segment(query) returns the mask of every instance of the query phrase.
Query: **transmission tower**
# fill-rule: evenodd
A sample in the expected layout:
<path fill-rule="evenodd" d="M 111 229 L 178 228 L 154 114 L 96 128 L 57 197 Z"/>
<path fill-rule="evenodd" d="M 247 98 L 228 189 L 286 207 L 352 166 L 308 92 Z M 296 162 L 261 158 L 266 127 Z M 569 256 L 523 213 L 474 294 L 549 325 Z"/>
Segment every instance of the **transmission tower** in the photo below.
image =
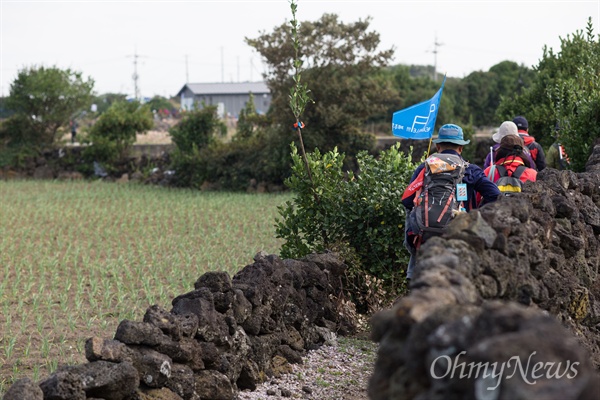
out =
<path fill-rule="evenodd" d="M 432 52 L 434 55 L 434 63 L 433 80 L 437 82 L 437 59 L 438 47 L 443 45 L 443 43 L 439 43 L 437 39 L 437 32 L 434 41 L 434 49 Z"/>

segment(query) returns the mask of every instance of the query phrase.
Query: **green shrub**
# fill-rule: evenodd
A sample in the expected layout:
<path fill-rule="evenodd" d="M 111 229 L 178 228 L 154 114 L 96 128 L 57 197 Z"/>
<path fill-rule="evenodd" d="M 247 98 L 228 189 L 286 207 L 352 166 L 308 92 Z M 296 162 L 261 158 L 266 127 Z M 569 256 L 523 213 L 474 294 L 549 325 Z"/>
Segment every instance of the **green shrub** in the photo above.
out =
<path fill-rule="evenodd" d="M 225 135 L 227 131 L 225 124 L 218 118 L 216 106 L 205 106 L 201 109 L 195 109 L 185 113 L 181 121 L 168 131 L 176 147 L 171 155 L 172 163 L 171 167 L 175 170 L 173 185 L 184 187 L 200 188 L 207 179 L 207 168 L 210 164 L 209 158 L 216 158 L 211 152 L 219 147 L 216 142 L 216 137 Z"/>
<path fill-rule="evenodd" d="M 172 182 L 174 186 L 199 189 L 206 180 L 206 171 L 207 161 L 195 145 L 188 151 L 182 151 L 177 148 L 171 153 L 172 162 L 171 167 L 175 172 Z"/>
<path fill-rule="evenodd" d="M 142 105 L 138 102 L 125 102 L 119 101 L 112 104 L 107 111 L 102 114 L 91 128 L 89 136 L 92 142 L 96 143 L 103 139 L 115 145 L 121 156 L 125 154 L 126 150 L 135 142 L 137 133 L 143 133 L 149 130 L 153 127 L 153 116 L 148 106 Z"/>
<path fill-rule="evenodd" d="M 93 161 L 101 164 L 109 174 L 117 171 L 116 164 L 126 156 L 129 148 L 135 142 L 137 133 L 143 133 L 152 128 L 153 124 L 152 114 L 148 106 L 135 102 L 116 101 L 102 114 L 91 128 L 88 136 L 84 142 L 88 145 L 84 150 L 82 156 L 85 164 L 78 167 L 79 171 L 89 176 L 94 172 Z"/>
<path fill-rule="evenodd" d="M 37 141 L 36 138 L 36 132 L 29 119 L 20 114 L 16 114 L 1 122 L 0 127 L 0 143 L 2 143 L 2 147 L 11 147 L 25 145 L 35 145 Z"/>
<path fill-rule="evenodd" d="M 205 106 L 201 109 L 196 109 L 185 113 L 181 121 L 169 130 L 169 133 L 173 142 L 181 153 L 189 153 L 194 152 L 194 147 L 199 150 L 214 142 L 217 136 L 225 136 L 227 132 L 227 128 L 223 122 L 218 118 L 216 106 Z"/>
<path fill-rule="evenodd" d="M 285 240 L 281 252 L 282 257 L 296 258 L 315 252 L 334 250 L 344 254 L 354 254 L 360 265 L 352 266 L 361 272 L 382 280 L 386 287 L 397 293 L 403 288 L 404 272 L 409 256 L 403 246 L 404 234 L 405 210 L 401 202 L 402 194 L 416 166 L 410 156 L 399 151 L 399 144 L 382 152 L 378 159 L 363 151 L 356 156 L 360 173 L 343 172 L 344 156 L 335 150 L 321 155 L 318 149 L 307 155 L 313 182 L 309 180 L 304 163 L 293 144 L 292 147 L 292 174 L 285 184 L 296 193 L 296 197 L 279 208 L 281 218 L 276 221 L 276 236 Z"/>
<path fill-rule="evenodd" d="M 247 139 L 260 134 L 261 130 L 267 127 L 270 123 L 269 119 L 264 115 L 259 115 L 256 111 L 254 100 L 254 96 L 251 92 L 244 108 L 240 111 L 236 127 L 236 132 L 233 138 L 234 141 Z"/>
<path fill-rule="evenodd" d="M 122 149 L 117 142 L 113 141 L 106 137 L 102 136 L 94 136 L 90 138 L 92 141 L 87 140 L 83 143 L 87 144 L 82 153 L 82 157 L 83 163 L 77 166 L 78 171 L 87 176 L 91 176 L 94 172 L 94 168 L 93 163 L 96 162 L 100 163 L 107 173 L 111 174 L 116 170 L 114 166 L 122 156 Z"/>
<path fill-rule="evenodd" d="M 289 144 L 292 139 L 279 136 L 275 130 L 267 130 L 246 138 L 239 137 L 230 143 L 224 143 L 217 141 L 199 150 L 195 146 L 193 151 L 183 152 L 177 149 L 172 153 L 172 167 L 175 171 L 174 183 L 178 186 L 200 188 L 205 182 L 209 182 L 220 189 L 235 191 L 246 191 L 251 181 L 262 182 L 283 185 L 284 179 L 290 176 L 290 167 Z"/>

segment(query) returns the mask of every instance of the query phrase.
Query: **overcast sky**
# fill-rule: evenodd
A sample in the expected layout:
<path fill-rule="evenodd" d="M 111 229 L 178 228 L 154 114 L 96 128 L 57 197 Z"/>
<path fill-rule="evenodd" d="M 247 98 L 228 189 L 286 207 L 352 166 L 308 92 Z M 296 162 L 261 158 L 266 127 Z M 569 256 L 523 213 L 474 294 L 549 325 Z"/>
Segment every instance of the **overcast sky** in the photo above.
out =
<path fill-rule="evenodd" d="M 171 96 L 177 94 L 188 78 L 190 83 L 259 81 L 265 68 L 259 55 L 243 42 L 245 37 L 256 38 L 263 31 L 269 33 L 277 26 L 290 21 L 291 13 L 288 0 L 203 0 L 173 1 L 81 0 L 76 1 L 36 0 L 0 0 L 0 31 L 1 95 L 8 95 L 11 83 L 20 69 L 34 65 L 55 66 L 74 69 L 95 80 L 95 93 L 134 93 L 134 63 L 137 59 L 138 87 L 141 95 L 150 97 L 154 95 Z M 592 18 L 596 35 L 600 24 L 600 0 L 494 1 L 490 0 L 458 1 L 446 0 L 430 1 L 424 0 L 414 1 L 390 0 L 334 1 L 298 0 L 297 19 L 315 21 L 325 13 L 336 13 L 345 24 L 371 16 L 370 28 L 381 35 L 381 49 L 395 48 L 394 63 L 432 65 L 437 47 L 437 71 L 456 77 L 463 77 L 474 71 L 485 70 L 506 59 L 532 67 L 539 62 L 544 44 L 559 51 L 561 37 L 585 29 L 588 17 Z"/>

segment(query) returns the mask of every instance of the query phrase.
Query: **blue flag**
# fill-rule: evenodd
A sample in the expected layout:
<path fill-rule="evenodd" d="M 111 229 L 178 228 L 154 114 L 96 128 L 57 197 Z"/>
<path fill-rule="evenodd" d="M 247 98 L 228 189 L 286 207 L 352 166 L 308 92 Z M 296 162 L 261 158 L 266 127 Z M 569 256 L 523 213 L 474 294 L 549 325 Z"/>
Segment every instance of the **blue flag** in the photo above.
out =
<path fill-rule="evenodd" d="M 408 139 L 427 139 L 431 138 L 433 134 L 437 115 L 446 77 L 445 76 L 441 87 L 438 91 L 430 100 L 420 103 L 394 113 L 392 120 L 392 135 Z"/>

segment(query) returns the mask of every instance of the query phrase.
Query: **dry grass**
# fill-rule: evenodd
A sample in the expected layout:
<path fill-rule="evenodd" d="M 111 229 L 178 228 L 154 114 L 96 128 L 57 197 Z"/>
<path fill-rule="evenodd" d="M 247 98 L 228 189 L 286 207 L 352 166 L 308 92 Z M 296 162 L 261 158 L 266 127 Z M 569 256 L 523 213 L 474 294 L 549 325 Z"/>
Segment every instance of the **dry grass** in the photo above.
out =
<path fill-rule="evenodd" d="M 135 144 L 171 144 L 172 142 L 168 130 L 173 126 L 180 121 L 176 119 L 170 119 L 162 121 L 155 121 L 155 125 L 153 129 L 145 133 L 136 135 L 136 140 Z M 236 131 L 234 126 L 228 126 L 226 137 L 222 139 L 227 142 L 231 140 Z M 63 143 L 71 143 L 71 133 L 66 133 L 58 140 Z M 81 132 L 76 136 L 77 140 L 81 140 L 85 136 L 85 132 Z"/>
<path fill-rule="evenodd" d="M 153 130 L 143 134 L 136 134 L 136 144 L 172 144 L 171 138 L 168 132 L 164 131 L 159 131 Z"/>

